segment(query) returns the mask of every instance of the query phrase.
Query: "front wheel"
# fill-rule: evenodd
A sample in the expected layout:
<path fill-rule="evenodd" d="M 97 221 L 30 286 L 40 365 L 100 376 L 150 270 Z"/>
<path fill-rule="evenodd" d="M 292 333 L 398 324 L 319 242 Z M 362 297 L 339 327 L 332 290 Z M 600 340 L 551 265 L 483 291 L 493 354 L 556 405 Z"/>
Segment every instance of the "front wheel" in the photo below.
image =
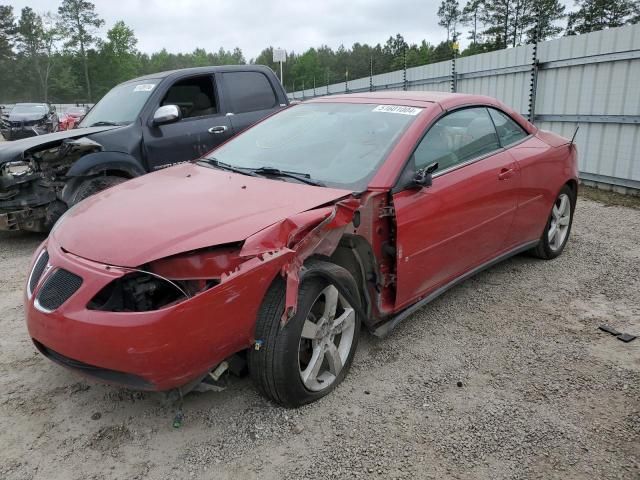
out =
<path fill-rule="evenodd" d="M 352 362 L 357 346 L 360 328 L 358 289 L 352 276 L 343 268 L 331 263 L 322 261 L 311 261 L 308 266 L 299 289 L 297 314 L 282 328 L 280 324 L 284 306 L 285 288 L 282 279 L 276 280 L 266 295 L 257 318 L 255 337 L 260 348 L 251 350 L 249 356 L 249 371 L 258 388 L 266 397 L 286 407 L 295 407 L 312 402 L 328 394 L 343 380 Z M 320 269 L 330 275 L 312 275 Z M 341 292 L 349 292 L 348 299 Z"/>
<path fill-rule="evenodd" d="M 69 206 L 75 205 L 86 198 L 108 188 L 122 183 L 127 180 L 126 178 L 107 175 L 105 176 L 100 176 L 88 179 L 81 183 L 75 192 Z"/>
<path fill-rule="evenodd" d="M 561 190 L 554 203 L 542 236 L 539 243 L 532 252 L 537 257 L 543 259 L 553 259 L 560 255 L 564 249 L 568 240 L 571 229 L 575 204 L 575 196 L 573 192 L 566 184 Z"/>

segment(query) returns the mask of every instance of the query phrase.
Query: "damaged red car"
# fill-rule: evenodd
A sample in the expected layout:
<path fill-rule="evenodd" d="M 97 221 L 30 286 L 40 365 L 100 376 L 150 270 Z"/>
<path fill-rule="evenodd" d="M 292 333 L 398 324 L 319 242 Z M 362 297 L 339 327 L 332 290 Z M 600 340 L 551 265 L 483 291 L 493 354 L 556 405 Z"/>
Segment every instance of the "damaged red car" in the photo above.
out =
<path fill-rule="evenodd" d="M 264 120 L 195 162 L 186 163 L 125 182 L 78 203 L 59 220 L 48 238 L 35 252 L 26 286 L 25 301 L 28 330 L 38 350 L 53 361 L 97 379 L 136 389 L 185 392 L 214 372 L 216 378 L 237 359 L 243 357 L 260 392 L 285 407 L 304 404 L 326 395 L 342 381 L 352 362 L 362 327 L 381 337 L 416 310 L 457 283 L 501 260 L 526 250 L 545 260 L 560 256 L 569 237 L 577 193 L 576 149 L 571 141 L 538 128 L 493 98 L 460 94 L 417 92 L 383 92 L 324 97 L 293 106 Z"/>

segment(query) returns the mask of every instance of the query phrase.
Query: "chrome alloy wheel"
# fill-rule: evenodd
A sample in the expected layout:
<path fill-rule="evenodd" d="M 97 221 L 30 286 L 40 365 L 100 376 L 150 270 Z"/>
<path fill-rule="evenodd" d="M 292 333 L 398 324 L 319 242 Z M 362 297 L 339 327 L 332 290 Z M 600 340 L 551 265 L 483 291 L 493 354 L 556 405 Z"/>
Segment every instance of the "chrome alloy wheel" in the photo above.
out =
<path fill-rule="evenodd" d="M 555 252 L 561 249 L 567 237 L 571 220 L 571 203 L 568 195 L 563 193 L 557 199 L 552 210 L 548 232 L 548 239 L 550 249 Z"/>
<path fill-rule="evenodd" d="M 346 300 L 338 291 L 336 287 L 330 284 L 322 290 L 312 305 L 304 324 L 301 335 L 298 354 L 300 375 L 304 385 L 309 391 L 320 391 L 330 387 L 339 375 L 348 359 L 354 339 L 356 312 Z"/>

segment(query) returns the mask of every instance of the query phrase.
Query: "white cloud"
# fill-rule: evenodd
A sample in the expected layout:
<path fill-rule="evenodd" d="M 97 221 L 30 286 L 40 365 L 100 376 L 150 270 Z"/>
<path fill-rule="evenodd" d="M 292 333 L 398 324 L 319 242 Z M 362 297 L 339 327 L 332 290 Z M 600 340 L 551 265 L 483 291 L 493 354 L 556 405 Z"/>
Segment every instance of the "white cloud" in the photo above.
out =
<path fill-rule="evenodd" d="M 241 48 L 247 59 L 257 56 L 262 49 L 270 45 L 300 52 L 324 44 L 334 48 L 342 44 L 349 47 L 355 42 L 375 44 L 384 42 L 390 36 L 400 32 L 409 43 L 416 43 L 424 39 L 434 44 L 445 39 L 445 31 L 437 25 L 437 0 L 273 0 L 269 1 L 225 0 L 94 0 L 97 12 L 106 22 L 102 35 L 118 20 L 122 20 L 134 30 L 139 41 L 138 48 L 145 52 L 153 52 L 165 48 L 171 52 L 189 52 L 199 47 L 209 50 Z M 57 9 L 60 2 L 55 0 L 13 0 L 8 3 L 13 6 L 17 17 L 24 6 L 29 6 L 40 13 Z"/>

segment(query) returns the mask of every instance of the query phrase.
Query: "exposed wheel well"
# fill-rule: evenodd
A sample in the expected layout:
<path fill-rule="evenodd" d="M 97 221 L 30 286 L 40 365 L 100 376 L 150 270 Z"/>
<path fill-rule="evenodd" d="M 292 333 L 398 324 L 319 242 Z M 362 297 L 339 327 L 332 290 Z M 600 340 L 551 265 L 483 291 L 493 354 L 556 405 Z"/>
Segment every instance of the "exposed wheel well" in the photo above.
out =
<path fill-rule="evenodd" d="M 375 285 L 379 277 L 378 267 L 371 247 L 367 241 L 362 237 L 355 235 L 344 235 L 334 253 L 329 257 L 318 257 L 342 267 L 352 274 L 358 287 L 362 306 L 368 317 L 371 312 L 372 305 L 368 287 L 372 281 Z"/>

